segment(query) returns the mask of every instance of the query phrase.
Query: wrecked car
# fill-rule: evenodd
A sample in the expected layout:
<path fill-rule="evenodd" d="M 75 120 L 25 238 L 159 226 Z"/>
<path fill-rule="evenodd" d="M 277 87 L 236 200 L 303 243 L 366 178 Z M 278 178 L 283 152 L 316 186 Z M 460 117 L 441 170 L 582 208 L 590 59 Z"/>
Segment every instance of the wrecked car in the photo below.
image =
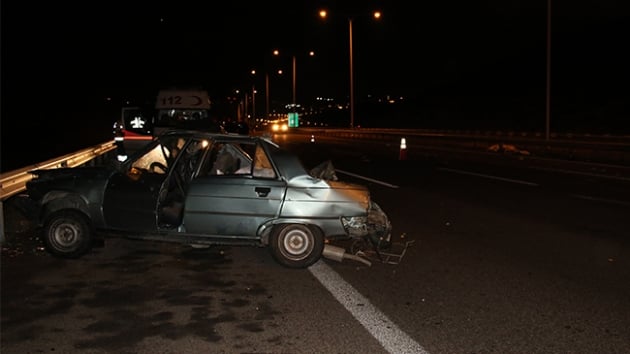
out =
<path fill-rule="evenodd" d="M 289 268 L 302 268 L 310 266 L 322 257 L 344 258 L 344 251 L 327 244 L 335 240 L 361 240 L 383 250 L 390 242 L 391 225 L 387 216 L 371 198 L 368 189 L 364 186 L 339 181 L 334 174 L 334 169 L 329 163 L 319 166 L 315 173 L 305 169 L 298 157 L 265 137 L 175 130 L 164 133 L 126 160 L 103 166 L 52 169 L 31 171 L 33 178 L 27 185 L 27 196 L 34 206 L 33 216 L 40 230 L 45 248 L 53 255 L 68 258 L 77 258 L 90 252 L 96 242 L 118 233 L 130 238 L 180 243 L 200 248 L 216 245 L 242 245 L 266 247 L 277 262 Z"/>

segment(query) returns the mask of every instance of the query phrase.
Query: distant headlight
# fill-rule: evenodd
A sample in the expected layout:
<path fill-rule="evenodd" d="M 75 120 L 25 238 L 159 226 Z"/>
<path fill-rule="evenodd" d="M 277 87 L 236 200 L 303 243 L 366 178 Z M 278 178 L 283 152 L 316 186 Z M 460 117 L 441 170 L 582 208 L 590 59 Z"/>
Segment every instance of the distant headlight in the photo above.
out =
<path fill-rule="evenodd" d="M 272 126 L 272 131 L 277 132 L 284 132 L 288 131 L 288 127 L 287 123 L 274 123 Z"/>

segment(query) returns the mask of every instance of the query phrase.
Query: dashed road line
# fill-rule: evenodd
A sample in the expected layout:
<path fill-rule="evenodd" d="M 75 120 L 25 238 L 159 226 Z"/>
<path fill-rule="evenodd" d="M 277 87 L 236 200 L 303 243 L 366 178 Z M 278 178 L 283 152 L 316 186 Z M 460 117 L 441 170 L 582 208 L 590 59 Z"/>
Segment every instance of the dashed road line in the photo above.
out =
<path fill-rule="evenodd" d="M 429 354 L 423 347 L 404 332 L 384 314 L 371 304 L 369 300 L 362 295 L 324 262 L 321 260 L 308 268 L 308 269 L 318 280 L 361 324 L 389 353 L 402 354 Z"/>
<path fill-rule="evenodd" d="M 392 188 L 399 188 L 399 186 L 391 184 L 381 181 L 367 177 L 356 174 L 335 168 L 335 171 L 338 172 L 351 176 L 365 180 L 369 181 L 386 186 Z"/>
<path fill-rule="evenodd" d="M 617 200 L 613 199 L 596 197 L 586 195 L 574 194 L 570 194 L 570 196 L 575 198 L 592 201 L 610 204 L 612 204 L 624 206 L 630 206 L 630 202 Z"/>
<path fill-rule="evenodd" d="M 507 178 L 490 175 L 470 172 L 468 171 L 459 170 L 447 168 L 438 168 L 441 170 L 461 174 L 471 175 L 479 177 L 491 179 L 504 181 L 514 183 L 532 186 L 536 187 L 540 185 L 539 184 L 532 182 L 525 181 L 521 180 Z"/>

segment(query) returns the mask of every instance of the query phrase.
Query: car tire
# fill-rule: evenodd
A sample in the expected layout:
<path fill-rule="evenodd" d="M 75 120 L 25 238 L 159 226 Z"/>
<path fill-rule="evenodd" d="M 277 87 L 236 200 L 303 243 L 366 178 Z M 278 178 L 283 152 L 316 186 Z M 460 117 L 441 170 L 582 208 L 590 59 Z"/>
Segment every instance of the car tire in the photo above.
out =
<path fill-rule="evenodd" d="M 322 233 L 318 228 L 300 224 L 285 224 L 281 225 L 277 225 L 272 232 L 271 236 L 270 249 L 273 256 L 278 263 L 290 268 L 305 268 L 313 264 L 321 258 L 324 247 L 324 238 Z"/>
<path fill-rule="evenodd" d="M 48 217 L 43 230 L 43 241 L 46 248 L 52 255 L 64 258 L 77 258 L 89 252 L 92 246 L 92 233 L 86 216 L 80 212 L 71 210 L 56 211 Z"/>

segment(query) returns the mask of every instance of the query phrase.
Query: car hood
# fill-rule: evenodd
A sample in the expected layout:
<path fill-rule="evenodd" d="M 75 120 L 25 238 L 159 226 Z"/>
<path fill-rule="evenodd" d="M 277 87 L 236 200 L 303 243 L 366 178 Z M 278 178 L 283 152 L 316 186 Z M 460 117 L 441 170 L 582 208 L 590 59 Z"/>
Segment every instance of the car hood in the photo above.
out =
<path fill-rule="evenodd" d="M 358 184 L 340 181 L 328 180 L 314 177 L 310 175 L 301 175 L 291 178 L 288 182 L 288 187 L 309 188 L 315 188 L 338 189 L 357 190 L 366 192 L 369 190 L 366 186 Z"/>
<path fill-rule="evenodd" d="M 289 182 L 283 210 L 284 217 L 287 213 L 292 215 L 290 210 L 294 211 L 296 217 L 306 209 L 311 210 L 313 215 L 319 215 L 324 217 L 337 216 L 343 216 L 365 215 L 368 209 L 370 200 L 370 194 L 367 188 L 362 185 L 344 182 L 319 179 L 308 175 L 305 175 L 292 178 Z"/>

